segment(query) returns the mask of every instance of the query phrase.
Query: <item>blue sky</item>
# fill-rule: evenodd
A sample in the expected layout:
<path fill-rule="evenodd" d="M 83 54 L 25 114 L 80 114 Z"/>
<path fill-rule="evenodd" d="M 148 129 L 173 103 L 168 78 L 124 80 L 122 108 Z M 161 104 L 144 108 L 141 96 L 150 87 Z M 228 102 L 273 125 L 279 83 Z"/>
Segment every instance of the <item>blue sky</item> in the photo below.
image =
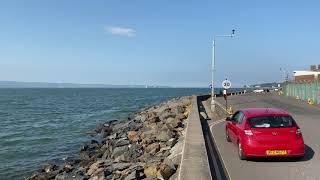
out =
<path fill-rule="evenodd" d="M 103 0 L 99 1 L 65 0 L 30 0 L 26 1 L 4 0 L 0 2 L 0 80 L 43 82 L 97 83 L 112 84 L 152 84 L 178 86 L 207 87 L 211 78 L 211 50 L 212 38 L 214 34 L 228 34 L 235 27 L 237 36 L 233 38 L 217 38 L 216 74 L 218 87 L 225 78 L 232 81 L 234 86 L 241 86 L 247 84 L 279 81 L 281 77 L 280 66 L 288 71 L 308 69 L 310 64 L 320 64 L 320 53 L 319 49 L 320 31 L 320 3 L 316 1 L 262 1 L 228 0 L 224 1 L 150 0 Z"/>

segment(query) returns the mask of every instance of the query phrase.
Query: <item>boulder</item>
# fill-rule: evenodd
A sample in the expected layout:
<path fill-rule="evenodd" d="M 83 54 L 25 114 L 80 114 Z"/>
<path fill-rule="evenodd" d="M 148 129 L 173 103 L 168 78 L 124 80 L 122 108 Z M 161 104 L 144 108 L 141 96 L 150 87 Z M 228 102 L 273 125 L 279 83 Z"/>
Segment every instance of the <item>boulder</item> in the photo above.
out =
<path fill-rule="evenodd" d="M 166 142 L 166 144 L 167 146 L 172 147 L 178 142 L 176 138 L 172 138 L 170 139 Z"/>
<path fill-rule="evenodd" d="M 144 132 L 142 132 L 141 137 L 143 139 L 148 138 L 153 139 L 156 135 L 157 137 L 158 131 L 157 133 L 157 129 L 152 129 Z"/>
<path fill-rule="evenodd" d="M 175 118 L 168 118 L 166 122 L 166 126 L 171 130 L 174 130 L 172 129 L 177 128 L 181 126 L 182 124 L 180 120 L 181 119 Z"/>
<path fill-rule="evenodd" d="M 158 143 L 154 143 L 149 145 L 145 148 L 145 152 L 148 153 L 152 154 L 153 155 L 157 153 L 160 149 L 160 144 Z"/>
<path fill-rule="evenodd" d="M 101 131 L 101 133 L 104 138 L 108 136 L 112 133 L 112 129 L 111 126 L 107 125 L 109 126 L 104 126 Z"/>
<path fill-rule="evenodd" d="M 148 115 L 144 113 L 141 113 L 137 115 L 134 117 L 134 120 L 140 122 L 144 122 L 148 119 Z"/>
<path fill-rule="evenodd" d="M 121 155 L 122 154 L 123 154 L 127 151 L 129 150 L 128 146 L 120 146 L 122 147 L 117 147 L 113 150 L 112 155 L 113 158 L 115 158 Z"/>
<path fill-rule="evenodd" d="M 159 117 L 157 116 L 153 116 L 155 117 L 149 118 L 149 123 L 155 123 L 160 121 Z"/>
<path fill-rule="evenodd" d="M 158 135 L 156 136 L 156 140 L 164 142 L 166 142 L 173 137 L 173 133 L 170 131 L 160 131 Z"/>
<path fill-rule="evenodd" d="M 183 106 L 179 105 L 176 106 L 172 108 L 171 107 L 171 112 L 176 113 L 174 114 L 179 114 L 184 113 L 185 110 Z"/>
<path fill-rule="evenodd" d="M 59 174 L 55 176 L 54 180 L 85 180 L 89 179 L 89 177 L 85 175 L 76 174 L 64 173 L 66 172 Z"/>
<path fill-rule="evenodd" d="M 148 153 L 146 153 L 144 157 L 146 158 L 144 158 L 144 162 L 146 162 L 148 164 L 158 164 L 162 162 L 164 158 L 165 157 L 158 156 L 154 156 Z"/>
<path fill-rule="evenodd" d="M 153 108 L 153 112 L 157 113 L 158 114 L 159 114 L 166 111 L 170 111 L 171 110 L 168 105 L 168 104 L 164 102 L 165 103 L 162 103 L 157 107 L 154 109 Z"/>
<path fill-rule="evenodd" d="M 141 145 L 137 144 L 132 144 L 129 150 L 129 158 L 130 156 L 133 161 L 134 161 L 143 154 L 143 151 Z"/>
<path fill-rule="evenodd" d="M 121 171 L 128 168 L 133 164 L 131 163 L 116 163 L 112 164 L 112 167 L 114 171 L 118 171 L 117 170 Z"/>
<path fill-rule="evenodd" d="M 166 164 L 161 164 L 160 167 L 158 175 L 158 178 L 161 179 L 168 180 L 170 177 L 171 176 L 175 173 L 176 169 L 173 167 Z"/>
<path fill-rule="evenodd" d="M 139 136 L 137 131 L 129 131 L 128 133 L 128 137 L 130 141 L 135 142 L 139 140 Z"/>
<path fill-rule="evenodd" d="M 127 129 L 124 130 L 131 131 L 137 131 L 142 128 L 142 124 L 141 123 L 137 123 L 133 121 L 131 122 L 130 122 Z"/>
<path fill-rule="evenodd" d="M 182 151 L 184 142 L 183 141 L 179 141 L 171 148 L 170 153 L 170 155 L 166 158 L 169 159 L 175 164 L 180 164 L 182 155 Z"/>
<path fill-rule="evenodd" d="M 125 139 L 127 138 L 124 138 L 120 139 L 116 141 L 114 146 L 117 147 L 128 145 L 130 144 L 129 140 Z"/>
<path fill-rule="evenodd" d="M 152 165 L 147 167 L 144 169 L 144 174 L 148 177 L 157 177 L 158 175 L 158 169 L 159 169 L 156 165 Z"/>
<path fill-rule="evenodd" d="M 48 173 L 56 170 L 60 167 L 54 164 L 48 164 L 43 167 L 43 171 L 47 173 Z"/>
<path fill-rule="evenodd" d="M 129 125 L 131 121 L 121 121 L 121 122 L 115 125 L 114 125 L 112 129 L 113 129 L 113 132 L 117 132 L 120 133 L 128 130 L 129 129 Z"/>
<path fill-rule="evenodd" d="M 185 119 L 186 119 L 186 118 L 185 114 L 181 113 L 182 114 L 178 114 L 177 113 L 176 118 L 181 120 L 181 121 Z"/>
<path fill-rule="evenodd" d="M 176 115 L 169 110 L 165 110 L 167 111 L 161 112 L 160 116 L 159 114 L 159 119 L 163 122 L 164 122 L 170 117 L 175 118 Z"/>
<path fill-rule="evenodd" d="M 106 137 L 107 140 L 112 140 L 117 138 L 117 133 L 114 133 Z"/>
<path fill-rule="evenodd" d="M 112 147 L 110 147 L 106 149 L 102 156 L 102 159 L 108 159 L 112 154 Z"/>
<path fill-rule="evenodd" d="M 90 176 L 96 174 L 94 175 L 100 174 L 103 170 L 103 172 L 105 171 L 105 167 L 109 166 L 113 163 L 112 162 L 111 160 L 98 160 L 98 161 L 92 164 L 91 165 L 88 170 L 86 174 Z"/>
<path fill-rule="evenodd" d="M 123 180 L 129 180 L 144 179 L 146 177 L 144 173 L 144 169 L 142 167 L 139 169 L 134 170 Z"/>
<path fill-rule="evenodd" d="M 89 169 L 86 174 L 90 176 L 99 168 L 99 163 L 93 163 L 89 168 Z"/>
<path fill-rule="evenodd" d="M 66 164 L 65 166 L 64 164 L 63 170 L 68 173 L 69 172 L 70 172 L 75 168 L 70 164 Z"/>

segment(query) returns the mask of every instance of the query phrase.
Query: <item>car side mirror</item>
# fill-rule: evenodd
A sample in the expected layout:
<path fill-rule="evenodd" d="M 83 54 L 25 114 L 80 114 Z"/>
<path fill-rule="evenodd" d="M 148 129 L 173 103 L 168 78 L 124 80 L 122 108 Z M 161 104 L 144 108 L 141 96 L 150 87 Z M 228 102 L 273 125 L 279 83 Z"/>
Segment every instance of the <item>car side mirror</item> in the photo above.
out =
<path fill-rule="evenodd" d="M 232 121 L 231 117 L 226 117 L 226 121 Z"/>

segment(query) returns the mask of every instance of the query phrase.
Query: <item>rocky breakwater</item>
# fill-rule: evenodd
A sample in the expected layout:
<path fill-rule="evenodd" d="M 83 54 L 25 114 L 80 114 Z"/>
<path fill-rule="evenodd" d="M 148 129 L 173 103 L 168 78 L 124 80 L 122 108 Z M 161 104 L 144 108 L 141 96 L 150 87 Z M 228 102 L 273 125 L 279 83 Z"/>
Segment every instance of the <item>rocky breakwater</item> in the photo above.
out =
<path fill-rule="evenodd" d="M 53 179 L 58 180 L 75 179 L 82 180 L 86 179 L 95 180 L 112 179 L 122 179 L 126 180 L 139 179 L 176 179 L 181 158 L 182 151 L 187 123 L 187 118 L 190 110 L 191 102 L 191 97 L 183 97 L 170 100 L 159 105 L 144 109 L 125 120 L 114 120 L 106 122 L 99 126 L 95 131 L 95 139 L 81 148 L 79 156 L 59 164 L 49 164 L 35 172 L 31 176 L 25 179 L 31 180 L 36 179 Z"/>

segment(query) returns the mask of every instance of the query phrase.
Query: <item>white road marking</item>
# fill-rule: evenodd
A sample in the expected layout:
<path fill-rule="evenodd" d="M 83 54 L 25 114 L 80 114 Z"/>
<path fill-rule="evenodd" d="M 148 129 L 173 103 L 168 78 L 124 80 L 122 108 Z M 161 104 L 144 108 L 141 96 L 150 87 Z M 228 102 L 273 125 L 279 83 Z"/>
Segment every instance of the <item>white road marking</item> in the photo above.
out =
<path fill-rule="evenodd" d="M 221 120 L 216 121 L 211 124 L 210 127 L 211 128 L 216 125 L 221 123 L 225 121 L 225 119 L 221 119 Z"/>

